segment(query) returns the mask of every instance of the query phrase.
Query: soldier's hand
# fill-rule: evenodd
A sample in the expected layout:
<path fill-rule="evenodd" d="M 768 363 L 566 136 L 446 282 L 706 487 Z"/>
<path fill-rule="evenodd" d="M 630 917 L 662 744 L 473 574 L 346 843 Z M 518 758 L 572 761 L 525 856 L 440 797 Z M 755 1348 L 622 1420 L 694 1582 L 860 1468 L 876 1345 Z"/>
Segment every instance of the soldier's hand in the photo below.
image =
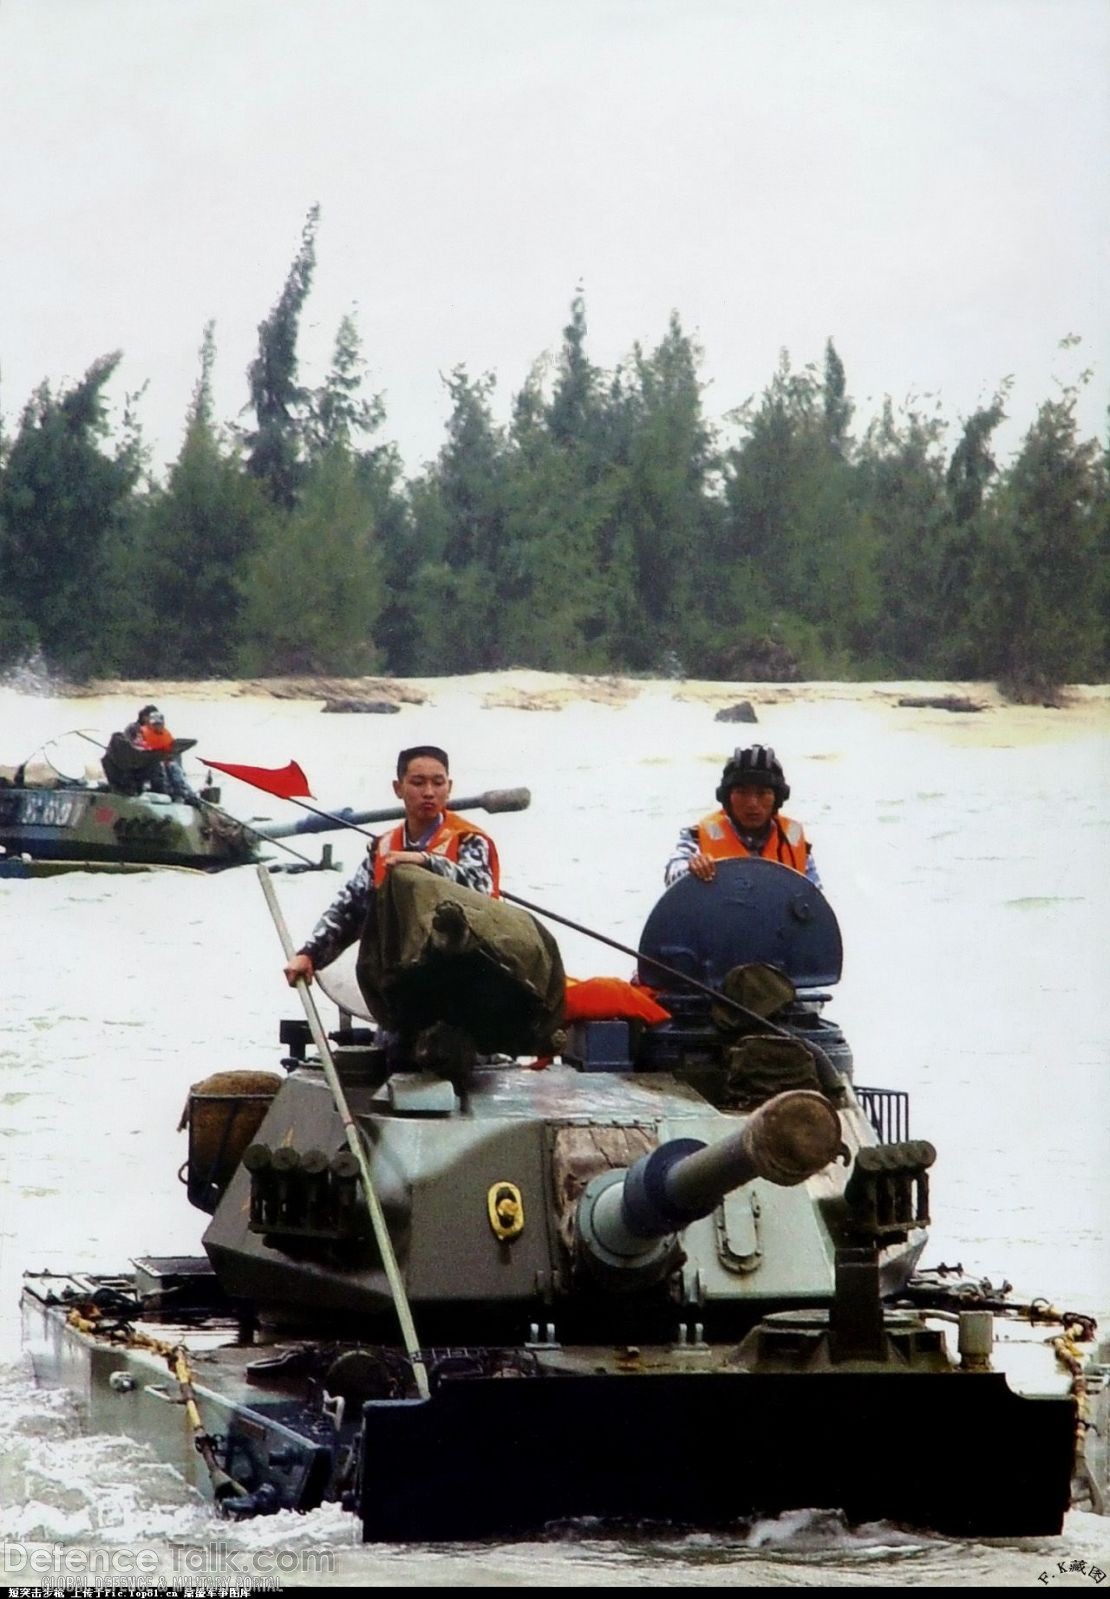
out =
<path fill-rule="evenodd" d="M 284 975 L 289 986 L 296 986 L 298 979 L 303 978 L 310 984 L 315 973 L 315 967 L 312 958 L 304 952 L 293 955 L 284 968 Z"/>
<path fill-rule="evenodd" d="M 403 864 L 407 863 L 422 866 L 426 864 L 426 858 L 424 852 L 401 850 L 397 850 L 383 854 L 382 859 L 384 867 L 388 869 L 398 864 Z"/>
<path fill-rule="evenodd" d="M 715 875 L 715 862 L 713 858 L 704 852 L 699 852 L 692 857 L 690 863 L 690 871 L 694 876 L 703 881 L 711 881 Z"/>

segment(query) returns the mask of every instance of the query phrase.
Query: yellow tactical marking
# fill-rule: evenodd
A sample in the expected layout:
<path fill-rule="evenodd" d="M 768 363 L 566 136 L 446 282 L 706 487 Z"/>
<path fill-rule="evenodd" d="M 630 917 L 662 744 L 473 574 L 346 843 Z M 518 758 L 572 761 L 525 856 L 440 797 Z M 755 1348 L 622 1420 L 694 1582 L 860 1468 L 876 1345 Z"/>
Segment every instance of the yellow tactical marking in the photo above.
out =
<path fill-rule="evenodd" d="M 523 1203 L 519 1188 L 511 1182 L 504 1181 L 492 1185 L 487 1194 L 487 1210 L 491 1228 L 498 1240 L 507 1241 L 519 1236 L 524 1227 Z"/>

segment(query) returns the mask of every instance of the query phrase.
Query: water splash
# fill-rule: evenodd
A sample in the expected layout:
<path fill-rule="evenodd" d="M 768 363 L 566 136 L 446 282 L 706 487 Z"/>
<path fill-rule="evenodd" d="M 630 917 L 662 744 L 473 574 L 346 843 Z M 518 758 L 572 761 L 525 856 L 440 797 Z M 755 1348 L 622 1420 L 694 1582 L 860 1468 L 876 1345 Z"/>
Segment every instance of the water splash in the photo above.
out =
<path fill-rule="evenodd" d="M 47 698 L 61 698 L 71 686 L 64 677 L 51 669 L 40 648 L 37 647 L 0 673 L 0 686 L 28 696 Z"/>

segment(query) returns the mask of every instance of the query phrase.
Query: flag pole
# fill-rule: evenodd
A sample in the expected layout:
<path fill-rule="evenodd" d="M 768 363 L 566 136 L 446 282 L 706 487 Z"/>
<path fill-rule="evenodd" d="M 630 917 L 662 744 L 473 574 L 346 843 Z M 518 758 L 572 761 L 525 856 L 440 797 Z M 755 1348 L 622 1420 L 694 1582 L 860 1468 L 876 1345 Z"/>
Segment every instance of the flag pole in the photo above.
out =
<path fill-rule="evenodd" d="M 297 977 L 296 985 L 334 1103 L 341 1119 L 348 1148 L 358 1164 L 365 1201 L 420 1397 L 430 1398 L 430 1388 L 424 1357 L 417 1340 L 409 1302 L 393 1248 L 385 1218 L 369 1169 L 363 1137 L 351 1114 L 339 1077 L 331 1047 L 323 1028 L 317 1007 L 304 977 Z M 287 960 L 296 952 L 270 876 L 263 866 L 258 866 L 257 874 Z"/>

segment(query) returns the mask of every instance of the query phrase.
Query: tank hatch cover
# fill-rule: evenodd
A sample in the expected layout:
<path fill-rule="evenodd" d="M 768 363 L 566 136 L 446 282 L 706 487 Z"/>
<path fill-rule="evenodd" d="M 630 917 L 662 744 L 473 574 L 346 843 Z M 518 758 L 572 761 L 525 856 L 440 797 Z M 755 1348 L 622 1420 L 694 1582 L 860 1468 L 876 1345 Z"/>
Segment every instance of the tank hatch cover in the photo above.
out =
<path fill-rule="evenodd" d="M 654 987 L 667 987 L 667 978 L 641 957 L 648 956 L 715 987 L 733 966 L 765 961 L 785 972 L 799 989 L 821 987 L 838 982 L 842 969 L 842 943 L 836 916 L 823 894 L 801 874 L 769 860 L 755 858 L 719 861 L 714 878 L 709 883 L 684 875 L 663 894 L 649 915 L 640 938 L 638 980 Z"/>

